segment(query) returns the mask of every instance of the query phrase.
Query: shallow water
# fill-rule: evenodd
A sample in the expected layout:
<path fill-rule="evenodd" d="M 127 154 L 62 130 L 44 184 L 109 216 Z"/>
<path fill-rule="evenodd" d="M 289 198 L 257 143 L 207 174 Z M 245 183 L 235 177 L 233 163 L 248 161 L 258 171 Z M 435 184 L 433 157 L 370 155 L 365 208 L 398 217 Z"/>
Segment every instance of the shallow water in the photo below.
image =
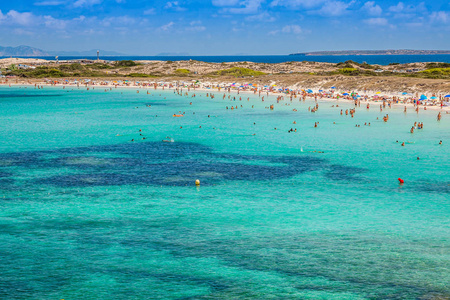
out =
<path fill-rule="evenodd" d="M 196 98 L 176 96 L 172 91 L 155 91 L 136 93 L 135 89 L 96 90 L 51 88 L 0 87 L 0 258 L 0 298 L 17 299 L 251 299 L 430 299 L 450 296 L 449 206 L 450 194 L 450 117 L 444 114 L 440 122 L 436 121 L 437 111 L 403 112 L 403 108 L 384 109 L 359 107 L 354 118 L 339 115 L 339 110 L 353 107 L 352 103 L 319 101 L 320 109 L 315 113 L 307 112 L 313 101 L 284 100 L 277 104 L 274 95 L 262 102 L 255 96 L 242 95 L 243 101 L 222 100 L 221 93 L 212 101 L 199 91 Z M 408 133 L 414 121 L 424 122 L 424 129 Z M 391 118 L 385 124 L 381 119 L 387 112 Z M 174 143 L 161 142 L 168 136 L 174 139 Z M 201 187 L 195 187 L 194 179 L 201 179 Z M 411 142 L 402 148 L 396 141 Z M 185 118 L 171 117 L 185 111 Z M 400 177 L 406 181 L 401 187 L 396 179 Z M 239 105 L 237 110 L 225 110 L 232 105 Z M 266 109 L 271 103 L 275 105 L 274 112 Z M 297 129 L 297 133 L 287 133 L 291 127 Z"/>

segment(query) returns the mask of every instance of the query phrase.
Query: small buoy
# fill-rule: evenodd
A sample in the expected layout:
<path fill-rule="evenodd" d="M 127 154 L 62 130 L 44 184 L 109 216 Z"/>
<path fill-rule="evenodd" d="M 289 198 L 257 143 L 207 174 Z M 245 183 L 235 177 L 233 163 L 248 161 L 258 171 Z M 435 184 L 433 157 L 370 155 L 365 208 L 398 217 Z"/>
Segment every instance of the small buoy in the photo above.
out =
<path fill-rule="evenodd" d="M 404 183 L 404 180 L 400 178 L 398 178 L 399 183 L 402 184 Z"/>
<path fill-rule="evenodd" d="M 198 180 L 195 180 L 195 184 L 196 186 L 200 186 L 200 180 L 196 179 Z"/>

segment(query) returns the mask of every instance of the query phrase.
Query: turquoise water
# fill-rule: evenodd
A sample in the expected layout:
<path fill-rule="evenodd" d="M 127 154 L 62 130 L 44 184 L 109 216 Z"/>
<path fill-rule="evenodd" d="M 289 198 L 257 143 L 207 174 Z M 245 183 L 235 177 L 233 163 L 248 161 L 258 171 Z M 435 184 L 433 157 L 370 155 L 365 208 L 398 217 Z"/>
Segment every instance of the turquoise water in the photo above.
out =
<path fill-rule="evenodd" d="M 386 299 L 431 299 L 450 296 L 450 171 L 450 116 L 445 114 L 439 123 L 436 119 L 437 111 L 403 112 L 403 108 L 385 109 L 358 107 L 354 118 L 339 114 L 340 110 L 354 107 L 352 103 L 320 102 L 317 113 L 307 111 L 314 101 L 284 100 L 277 104 L 273 95 L 263 102 L 255 96 L 242 95 L 243 101 L 223 100 L 220 92 L 213 101 L 199 91 L 196 98 L 175 95 L 172 91 L 121 90 L 44 88 L 0 87 L 0 298 L 9 299 Z M 425 128 L 412 134 L 408 131 L 416 120 L 423 122 Z M 174 143 L 161 142 L 168 136 L 174 139 Z M 390 118 L 386 124 L 381 119 L 387 112 Z M 173 118 L 178 112 L 185 112 L 185 117 Z M 396 179 L 400 177 L 406 181 L 401 187 Z M 195 187 L 194 180 L 201 179 L 201 187 Z M 231 105 L 239 107 L 235 110 L 225 109 Z M 297 128 L 297 132 L 288 133 L 289 128 Z M 272 112 L 267 107 L 271 104 L 276 106 Z"/>

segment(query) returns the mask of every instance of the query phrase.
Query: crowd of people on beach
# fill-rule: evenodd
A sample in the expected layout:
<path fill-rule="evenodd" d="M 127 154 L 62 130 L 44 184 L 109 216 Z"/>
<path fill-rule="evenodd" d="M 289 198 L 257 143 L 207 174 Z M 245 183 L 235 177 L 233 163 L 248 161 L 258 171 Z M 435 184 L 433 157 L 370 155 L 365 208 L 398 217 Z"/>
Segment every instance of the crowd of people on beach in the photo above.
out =
<path fill-rule="evenodd" d="M 326 100 L 335 101 L 340 100 L 353 101 L 355 108 L 340 110 L 340 115 L 350 115 L 352 119 L 356 112 L 356 108 L 361 106 L 361 102 L 365 103 L 366 109 L 370 109 L 372 104 L 378 103 L 380 111 L 390 108 L 394 105 L 404 105 L 404 112 L 407 112 L 408 105 L 412 106 L 417 114 L 422 107 L 425 111 L 429 107 L 439 108 L 443 109 L 447 104 L 450 97 L 432 94 L 431 98 L 434 102 L 424 101 L 428 98 L 424 95 L 419 96 L 418 94 L 413 95 L 405 93 L 401 96 L 389 95 L 381 96 L 380 93 L 369 96 L 366 90 L 363 96 L 356 92 L 338 91 L 334 86 L 327 90 L 322 90 L 314 91 L 310 89 L 304 89 L 278 88 L 275 84 L 263 86 L 248 84 L 241 85 L 225 83 L 217 84 L 194 82 L 161 82 L 117 81 L 98 81 L 88 80 L 71 82 L 67 80 L 60 81 L 48 80 L 44 84 L 53 86 L 72 87 L 91 89 L 99 88 L 103 88 L 105 92 L 110 91 L 114 88 L 125 87 L 137 88 L 136 92 L 139 93 L 141 88 L 147 89 L 147 95 L 152 90 L 160 90 L 171 89 L 176 95 L 192 98 L 197 98 L 196 90 L 202 90 L 206 91 L 206 98 L 215 99 L 217 93 L 222 94 L 222 100 L 237 101 L 243 101 L 241 93 L 251 93 L 258 96 L 263 103 L 268 96 L 275 96 L 277 105 L 283 101 L 288 100 L 292 102 L 295 99 L 299 101 L 304 101 L 307 99 L 314 99 L 316 105 L 308 107 L 309 112 L 314 113 L 319 110 L 319 105 L 318 100 Z M 415 122 L 409 131 L 412 133 L 423 128 L 423 122 Z M 173 113 L 173 117 L 185 117 L 185 112 Z M 34 83 L 34 89 L 43 89 L 45 85 Z M 239 109 L 238 105 L 226 106 L 226 109 L 236 110 Z M 384 122 L 388 122 L 389 118 L 389 114 L 385 114 L 382 118 Z M 145 140 L 146 138 L 139 129 L 139 138 Z M 437 121 L 441 121 L 442 115 L 440 110 L 437 116 Z M 289 128 L 288 133 L 297 132 L 297 128 Z M 270 104 L 267 108 L 271 110 L 275 109 L 274 104 Z M 320 123 L 317 120 L 314 124 L 314 128 L 318 127 Z M 371 122 L 365 122 L 364 126 L 370 126 Z M 243 97 L 248 101 L 250 101 L 250 97 Z M 357 123 L 354 127 L 361 127 Z M 401 146 L 405 146 L 405 142 L 402 142 Z M 338 104 L 332 106 L 338 108 Z M 445 109 L 447 115 L 449 110 Z M 240 105 L 240 109 L 244 106 Z"/>
<path fill-rule="evenodd" d="M 450 109 L 450 95 L 435 93 L 422 94 L 415 92 L 389 92 L 383 93 L 379 91 L 349 91 L 335 87 L 319 88 L 315 90 L 308 88 L 301 88 L 294 86 L 277 85 L 275 82 L 266 84 L 240 83 L 218 82 L 219 83 L 203 82 L 198 80 L 186 81 L 155 81 L 103 80 L 83 79 L 71 80 L 67 79 L 53 80 L 47 79 L 42 83 L 36 85 L 39 89 L 43 84 L 55 86 L 73 86 L 91 88 L 105 87 L 109 89 L 121 87 L 155 89 L 179 89 L 183 88 L 189 91 L 199 89 L 214 92 L 219 92 L 223 91 L 228 92 L 234 91 L 239 95 L 244 92 L 258 94 L 264 101 L 264 96 L 276 95 L 278 102 L 282 97 L 297 98 L 312 98 L 316 100 L 321 99 L 375 102 L 381 102 L 390 104 L 405 104 L 414 105 L 418 110 L 419 107 L 433 107 Z M 371 104 L 367 104 L 368 109 Z M 314 108 L 311 112 L 315 112 Z"/>

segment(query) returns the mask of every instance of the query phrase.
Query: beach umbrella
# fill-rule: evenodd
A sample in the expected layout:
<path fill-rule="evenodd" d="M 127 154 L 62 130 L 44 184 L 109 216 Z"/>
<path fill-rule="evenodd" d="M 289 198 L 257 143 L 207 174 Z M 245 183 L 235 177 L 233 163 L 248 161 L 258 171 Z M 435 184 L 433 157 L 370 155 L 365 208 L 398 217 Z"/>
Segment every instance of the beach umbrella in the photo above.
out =
<path fill-rule="evenodd" d="M 407 95 L 408 93 L 407 92 L 403 92 L 402 95 Z"/>
<path fill-rule="evenodd" d="M 376 92 L 376 94 L 381 94 L 381 92 Z"/>
<path fill-rule="evenodd" d="M 450 98 L 450 95 L 446 95 L 446 96 L 443 97 L 445 98 Z"/>
<path fill-rule="evenodd" d="M 425 95 L 421 95 L 420 98 L 420 100 L 427 100 L 428 99 Z"/>
<path fill-rule="evenodd" d="M 307 91 L 308 93 L 312 93 L 314 92 L 310 89 L 308 89 Z"/>
<path fill-rule="evenodd" d="M 344 96 L 348 96 L 350 94 L 348 93 L 343 93 Z"/>
<path fill-rule="evenodd" d="M 434 96 L 429 99 L 434 100 L 438 98 Z"/>
<path fill-rule="evenodd" d="M 323 90 L 319 90 L 319 92 L 323 92 Z"/>

